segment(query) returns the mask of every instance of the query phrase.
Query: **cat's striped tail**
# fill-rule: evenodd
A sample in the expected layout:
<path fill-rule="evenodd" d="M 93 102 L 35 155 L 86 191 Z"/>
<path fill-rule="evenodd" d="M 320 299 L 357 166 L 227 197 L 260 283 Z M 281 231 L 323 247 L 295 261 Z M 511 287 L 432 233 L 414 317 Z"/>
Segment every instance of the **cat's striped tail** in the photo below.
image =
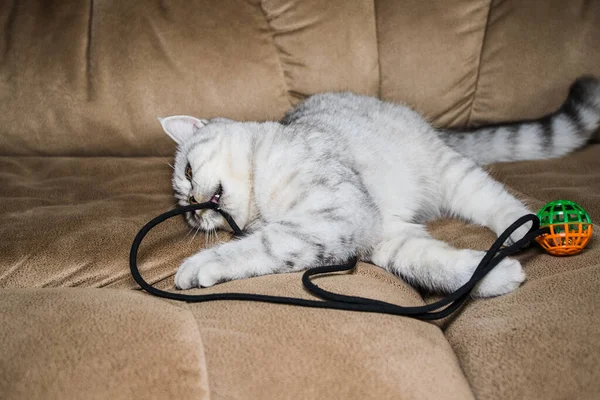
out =
<path fill-rule="evenodd" d="M 600 82 L 596 77 L 585 76 L 572 83 L 566 102 L 555 112 L 537 120 L 525 121 L 488 126 L 468 131 L 440 131 L 440 137 L 451 147 L 481 165 L 497 162 L 544 159 L 560 157 L 569 153 L 585 145 L 600 125 Z"/>

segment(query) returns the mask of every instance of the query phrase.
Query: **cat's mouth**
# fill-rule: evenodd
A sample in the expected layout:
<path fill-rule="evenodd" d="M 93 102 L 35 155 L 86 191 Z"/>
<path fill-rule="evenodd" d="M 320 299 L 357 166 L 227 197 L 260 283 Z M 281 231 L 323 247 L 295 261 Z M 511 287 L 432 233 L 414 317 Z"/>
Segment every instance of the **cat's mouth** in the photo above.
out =
<path fill-rule="evenodd" d="M 218 188 L 213 196 L 211 197 L 210 202 L 216 204 L 220 204 L 221 199 L 223 192 L 223 188 L 221 184 L 219 184 Z"/>
<path fill-rule="evenodd" d="M 218 224 L 218 220 L 220 219 L 220 215 L 214 210 L 202 209 L 204 210 L 197 210 L 186 213 L 187 222 L 193 227 L 205 231 L 213 230 Z M 209 202 L 215 204 L 220 207 L 223 195 L 223 188 L 220 183 L 214 194 L 210 197 Z M 198 204 L 190 200 L 187 204 Z"/>

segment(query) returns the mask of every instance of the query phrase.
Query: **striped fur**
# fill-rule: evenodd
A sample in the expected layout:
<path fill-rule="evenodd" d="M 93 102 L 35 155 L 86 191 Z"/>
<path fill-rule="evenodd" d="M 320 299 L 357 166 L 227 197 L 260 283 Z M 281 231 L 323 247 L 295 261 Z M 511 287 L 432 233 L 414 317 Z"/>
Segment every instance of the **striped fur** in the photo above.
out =
<path fill-rule="evenodd" d="M 498 234 L 519 217 L 531 212 L 477 165 L 499 161 L 556 157 L 583 145 L 598 124 L 599 106 L 598 81 L 587 77 L 575 83 L 566 102 L 559 111 L 538 121 L 511 124 L 451 135 L 434 129 L 417 113 L 407 107 L 349 93 L 330 93 L 314 95 L 288 112 L 281 122 L 237 122 L 225 119 L 205 120 L 182 116 L 161 119 L 162 128 L 179 144 L 174 166 L 173 185 L 179 203 L 215 201 L 248 233 L 243 238 L 205 250 L 185 260 L 177 272 L 175 280 L 177 288 L 206 287 L 224 281 L 268 274 L 298 271 L 315 266 L 344 260 L 354 255 L 380 266 L 422 288 L 438 292 L 454 291 L 466 282 L 483 256 L 483 252 L 454 248 L 431 237 L 425 229 L 424 222 L 445 215 L 452 215 L 488 227 Z M 506 258 L 479 284 L 474 294 L 478 296 L 494 296 L 513 291 L 526 278 L 518 261 Z M 220 214 L 209 209 L 187 215 L 187 221 L 197 230 L 229 229 Z M 522 227 L 510 240 L 519 239 L 527 229 Z"/>
<path fill-rule="evenodd" d="M 546 159 L 560 157 L 565 155 L 585 145 L 593 134 L 600 126 L 600 82 L 595 78 L 589 76 L 578 79 L 571 87 L 566 101 L 557 111 L 537 120 L 509 123 L 483 127 L 478 129 L 467 131 L 444 131 L 439 134 L 449 146 L 481 165 L 497 162 Z"/>

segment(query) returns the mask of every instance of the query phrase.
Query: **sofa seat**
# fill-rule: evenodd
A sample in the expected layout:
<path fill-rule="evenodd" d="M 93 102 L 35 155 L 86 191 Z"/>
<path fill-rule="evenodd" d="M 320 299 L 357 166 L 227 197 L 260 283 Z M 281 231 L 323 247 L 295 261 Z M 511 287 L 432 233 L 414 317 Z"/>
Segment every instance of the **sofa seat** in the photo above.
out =
<path fill-rule="evenodd" d="M 128 255 L 132 239 L 145 222 L 175 204 L 170 191 L 170 168 L 163 158 L 75 157 L 1 157 L 0 162 L 1 211 L 0 218 L 0 286 L 0 313 L 14 322 L 0 326 L 0 370 L 12 372 L 0 376 L 0 393 L 7 393 L 10 398 L 68 398 L 95 390 L 108 380 L 114 385 L 98 395 L 127 399 L 132 392 L 155 399 L 166 393 L 180 397 L 209 398 L 206 382 L 210 382 L 210 398 L 295 398 L 298 393 L 327 398 L 344 393 L 346 398 L 383 397 L 391 393 L 412 398 L 439 398 L 447 387 L 453 387 L 453 399 L 471 399 L 472 392 L 453 351 L 440 328 L 434 324 L 393 317 L 242 302 L 187 304 L 157 299 L 139 291 L 129 274 Z M 194 236 L 180 217 L 156 228 L 141 247 L 139 265 L 146 279 L 161 288 L 173 289 L 172 277 L 180 260 L 208 244 L 204 237 Z M 382 269 L 362 263 L 354 275 L 329 278 L 318 283 L 338 292 L 373 297 L 404 305 L 423 305 L 421 294 Z M 240 280 L 193 292 L 245 292 L 310 298 L 302 286 L 299 273 Z M 178 380 L 165 385 L 148 382 L 166 375 Z M 224 233 L 219 240 L 229 240 Z"/>
<path fill-rule="evenodd" d="M 393 393 L 400 398 L 494 398 L 500 392 L 517 399 L 544 393 L 568 397 L 600 392 L 595 353 L 599 355 L 600 297 L 600 249 L 596 238 L 580 256 L 555 259 L 534 247 L 520 254 L 529 279 L 517 292 L 499 298 L 471 301 L 458 315 L 436 324 L 398 317 L 241 302 L 190 304 L 161 300 L 139 292 L 128 271 L 128 253 L 132 239 L 145 222 L 174 205 L 170 187 L 171 169 L 163 157 L 0 157 L 0 165 L 0 285 L 0 313 L 14 321 L 0 328 L 2 370 L 14 373 L 1 375 L 0 391 L 16 398 L 23 394 L 34 397 L 65 397 L 94 388 L 114 376 L 115 393 L 124 398 L 133 390 L 153 398 L 160 393 L 195 393 L 195 398 L 290 398 L 301 392 L 305 398 L 383 398 Z M 554 198 L 576 199 L 594 217 L 600 215 L 600 144 L 593 144 L 579 152 L 559 160 L 491 165 L 488 171 L 536 209 Z M 177 218 L 154 229 L 140 249 L 140 267 L 147 280 L 162 288 L 173 289 L 172 278 L 181 258 L 216 242 L 191 234 L 183 219 Z M 376 298 L 404 305 L 419 305 L 430 299 L 387 272 L 361 262 L 355 274 L 320 278 L 320 285 L 339 292 Z M 259 277 L 226 283 L 192 293 L 242 292 L 309 297 L 302 287 L 299 273 Z M 486 249 L 495 238 L 489 230 L 453 220 L 441 220 L 429 224 L 434 235 L 461 247 Z M 176 389 L 163 384 L 157 393 L 148 382 L 166 367 L 173 376 L 187 376 Z M 23 379 L 35 380 L 38 384 L 31 393 Z M 99 365 L 82 369 L 85 359 Z M 104 320 L 118 321 L 109 329 Z M 106 363 L 113 356 L 119 367 Z M 550 359 L 553 366 L 537 367 Z M 61 371 L 47 371 L 59 364 Z M 116 290 L 97 291 L 100 286 Z M 224 233 L 218 240 L 229 240 Z M 94 328 L 94 335 L 84 333 Z"/>
<path fill-rule="evenodd" d="M 37 287 L 98 287 L 131 288 L 136 287 L 128 272 L 128 251 L 134 236 L 143 224 L 154 216 L 165 211 L 175 204 L 170 187 L 170 169 L 165 158 L 124 157 L 0 157 L 0 234 L 3 239 L 0 243 L 0 286 L 4 288 Z M 148 238 L 149 247 L 154 248 L 151 243 L 155 237 L 160 236 L 160 246 L 148 256 L 153 258 L 145 268 L 149 279 L 154 282 L 172 275 L 176 259 L 192 251 L 201 240 L 190 241 L 191 235 L 184 239 L 188 231 L 182 221 L 159 226 Z"/>
<path fill-rule="evenodd" d="M 600 144 L 591 144 L 586 148 L 569 156 L 556 160 L 499 164 L 490 167 L 491 174 L 529 204 L 532 210 L 536 210 L 549 201 L 559 199 L 574 199 L 586 209 L 594 222 L 595 236 L 581 254 L 568 257 L 556 257 L 546 254 L 537 244 L 517 255 L 527 274 L 527 281 L 514 293 L 496 298 L 472 301 L 457 316 L 443 323 L 444 333 L 455 351 L 477 399 L 539 399 L 558 398 L 596 399 L 600 390 L 600 371 L 597 357 L 600 352 L 600 290 L 600 242 L 598 238 L 600 214 Z M 473 227 L 464 230 L 457 221 L 442 221 L 435 224 L 434 232 L 457 246 L 485 249 L 494 237 Z"/>
<path fill-rule="evenodd" d="M 116 1 L 21 0 L 0 2 L 0 338 L 0 399 L 151 399 L 155 398 L 234 399 L 597 399 L 600 392 L 600 248 L 597 237 L 580 256 L 553 258 L 534 246 L 518 255 L 529 278 L 515 293 L 497 298 L 471 301 L 455 316 L 433 323 L 388 316 L 242 302 L 191 304 L 163 300 L 141 292 L 129 275 L 128 252 L 134 236 L 146 221 L 173 206 L 169 165 L 175 148 L 155 118 L 184 113 L 202 118 L 226 117 L 238 120 L 278 120 L 289 107 L 312 93 L 349 90 L 412 106 L 439 128 L 460 128 L 537 118 L 558 109 L 574 79 L 584 74 L 600 75 L 600 2 L 548 0 L 450 0 L 434 2 L 411 0 L 224 0 Z M 535 209 L 558 197 L 580 202 L 596 222 L 600 219 L 600 144 L 596 143 L 561 160 L 504 164 L 489 167 L 490 173 Z M 140 250 L 140 269 L 147 280 L 160 288 L 173 290 L 173 276 L 181 259 L 216 242 L 190 232 L 182 218 L 175 218 L 151 231 Z M 341 292 L 377 298 L 405 305 L 420 305 L 437 297 L 418 291 L 374 265 L 360 263 L 354 274 L 319 278 L 319 284 Z M 260 277 L 218 285 L 192 293 L 243 292 L 306 297 L 298 273 Z M 449 219 L 430 223 L 432 234 L 457 246 L 485 250 L 495 238 L 490 230 Z"/>
<path fill-rule="evenodd" d="M 128 276 L 128 254 L 132 240 L 144 222 L 176 205 L 170 185 L 171 169 L 166 158 L 155 157 L 0 157 L 0 238 L 0 288 L 38 287 L 94 287 L 135 288 L 137 284 Z M 595 144 L 569 157 L 548 161 L 497 164 L 489 168 L 491 174 L 527 202 L 534 211 L 547 201 L 558 198 L 575 199 L 593 216 L 600 215 L 600 145 Z M 218 239 L 193 234 L 181 218 L 176 218 L 154 229 L 148 236 L 142 247 L 140 263 L 145 277 L 154 283 L 171 278 L 180 260 L 206 246 L 229 238 L 222 232 Z M 494 238 L 489 230 L 475 226 L 461 227 L 459 235 L 454 226 L 446 230 L 438 228 L 439 222 L 432 222 L 434 234 L 461 247 L 486 249 Z M 593 241 L 583 255 L 558 260 L 577 260 L 580 266 L 582 260 L 593 257 L 596 245 Z"/>
<path fill-rule="evenodd" d="M 188 398 L 209 399 L 209 387 L 204 350 L 195 318 L 185 308 L 130 290 L 111 290 L 88 288 L 53 288 L 49 289 L 3 289 L 0 293 L 0 316 L 11 322 L 0 324 L 0 370 L 0 397 L 4 399 L 77 399 Z"/>

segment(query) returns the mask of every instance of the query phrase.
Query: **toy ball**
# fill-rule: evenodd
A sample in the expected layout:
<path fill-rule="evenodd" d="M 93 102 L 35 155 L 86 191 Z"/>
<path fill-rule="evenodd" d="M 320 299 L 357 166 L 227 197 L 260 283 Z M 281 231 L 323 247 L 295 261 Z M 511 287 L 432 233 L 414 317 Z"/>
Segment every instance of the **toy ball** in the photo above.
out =
<path fill-rule="evenodd" d="M 592 236 L 593 226 L 590 218 L 586 211 L 579 205 L 574 202 L 566 200 L 557 200 L 548 203 L 538 211 L 537 216 L 539 218 L 541 227 L 549 227 L 550 233 L 537 236 L 536 241 L 547 251 L 553 255 L 560 256 L 573 255 L 581 252 L 588 243 Z"/>

